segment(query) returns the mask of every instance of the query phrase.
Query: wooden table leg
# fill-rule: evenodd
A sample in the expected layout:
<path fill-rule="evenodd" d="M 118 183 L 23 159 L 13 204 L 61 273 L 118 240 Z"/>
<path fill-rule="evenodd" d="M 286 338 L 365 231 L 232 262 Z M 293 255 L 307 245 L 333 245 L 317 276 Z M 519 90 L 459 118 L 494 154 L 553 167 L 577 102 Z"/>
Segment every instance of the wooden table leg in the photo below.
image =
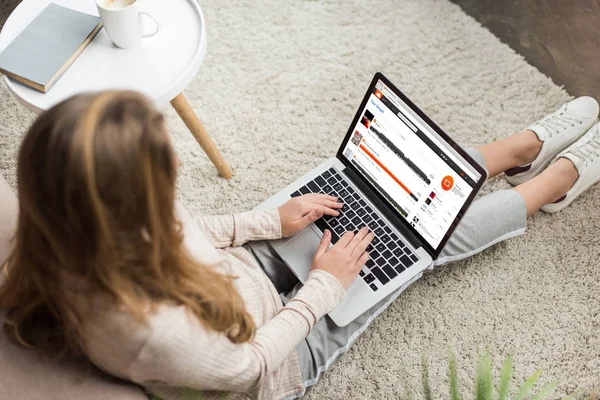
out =
<path fill-rule="evenodd" d="M 199 144 L 208 156 L 218 171 L 219 175 L 226 179 L 230 179 L 233 173 L 198 118 L 184 94 L 180 92 L 170 103 L 191 132 Z"/>

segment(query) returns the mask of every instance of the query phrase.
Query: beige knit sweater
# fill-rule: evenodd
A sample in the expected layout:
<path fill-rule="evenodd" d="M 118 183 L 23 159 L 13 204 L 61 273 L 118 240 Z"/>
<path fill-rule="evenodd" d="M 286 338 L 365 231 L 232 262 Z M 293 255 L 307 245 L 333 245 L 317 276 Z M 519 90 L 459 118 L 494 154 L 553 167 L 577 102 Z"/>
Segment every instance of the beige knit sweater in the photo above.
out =
<path fill-rule="evenodd" d="M 229 216 L 199 217 L 196 222 L 183 206 L 177 205 L 177 214 L 183 225 L 186 245 L 192 254 L 202 263 L 239 277 L 235 284 L 257 326 L 256 336 L 249 343 L 233 344 L 222 334 L 207 330 L 182 307 L 164 306 L 151 316 L 147 326 L 136 323 L 131 317 L 113 309 L 96 307 L 93 314 L 85 317 L 84 333 L 89 358 L 100 368 L 118 377 L 136 382 L 164 400 L 183 400 L 203 398 L 221 398 L 222 392 L 233 392 L 231 399 L 278 399 L 304 391 L 296 349 L 297 344 L 304 339 L 317 321 L 342 301 L 345 291 L 337 279 L 324 271 L 314 270 L 297 296 L 284 307 L 274 287 L 250 254 L 240 246 L 247 241 L 281 238 L 281 225 L 278 211 L 256 211 Z M 202 398 L 197 391 L 204 392 Z"/>

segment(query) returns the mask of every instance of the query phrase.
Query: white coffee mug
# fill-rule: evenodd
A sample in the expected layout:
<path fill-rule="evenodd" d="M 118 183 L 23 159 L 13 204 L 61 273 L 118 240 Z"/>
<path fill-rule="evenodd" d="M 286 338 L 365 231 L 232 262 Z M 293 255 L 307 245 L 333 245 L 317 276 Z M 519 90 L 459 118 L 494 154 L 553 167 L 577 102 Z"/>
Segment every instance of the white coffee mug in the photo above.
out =
<path fill-rule="evenodd" d="M 96 0 L 96 4 L 105 30 L 115 45 L 126 49 L 140 46 L 142 39 L 156 35 L 160 28 L 157 19 L 152 16 L 147 10 L 142 9 L 142 0 Z M 142 16 L 146 16 L 153 20 L 156 26 L 155 31 L 146 33 L 142 32 L 141 23 Z"/>

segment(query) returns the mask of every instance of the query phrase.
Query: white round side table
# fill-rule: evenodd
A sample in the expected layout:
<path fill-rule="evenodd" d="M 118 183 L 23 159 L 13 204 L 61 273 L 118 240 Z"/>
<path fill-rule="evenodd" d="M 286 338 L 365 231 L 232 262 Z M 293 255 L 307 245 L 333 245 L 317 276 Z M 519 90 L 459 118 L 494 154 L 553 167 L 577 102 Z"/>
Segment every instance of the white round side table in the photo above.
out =
<path fill-rule="evenodd" d="M 3 77 L 8 89 L 19 102 L 33 112 L 40 113 L 76 93 L 114 89 L 129 89 L 144 93 L 160 107 L 170 103 L 182 119 L 215 166 L 221 176 L 227 179 L 231 178 L 232 172 L 201 123 L 182 92 L 199 71 L 206 51 L 206 31 L 204 17 L 197 0 L 137 0 L 144 2 L 144 8 L 151 11 L 161 25 L 157 35 L 144 39 L 141 47 L 133 49 L 121 49 L 113 45 L 106 32 L 102 30 L 65 73 L 47 93 L 38 92 L 7 77 Z M 23 0 L 8 18 L 0 34 L 0 52 L 52 1 L 47 0 Z M 89 14 L 98 15 L 95 0 L 51 0 L 57 4 Z"/>

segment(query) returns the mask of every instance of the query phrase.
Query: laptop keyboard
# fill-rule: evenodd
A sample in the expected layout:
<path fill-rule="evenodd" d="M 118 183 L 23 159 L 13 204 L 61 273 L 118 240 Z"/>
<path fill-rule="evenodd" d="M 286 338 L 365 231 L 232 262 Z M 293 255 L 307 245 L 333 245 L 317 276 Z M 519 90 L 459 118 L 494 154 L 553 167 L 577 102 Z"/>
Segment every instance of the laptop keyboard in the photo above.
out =
<path fill-rule="evenodd" d="M 413 264 L 418 261 L 418 258 L 399 236 L 394 233 L 376 211 L 371 208 L 363 199 L 334 168 L 331 168 L 292 194 L 291 197 L 297 197 L 303 194 L 314 193 L 322 193 L 338 197 L 338 199 L 345 204 L 338 217 L 326 216 L 315 223 L 321 231 L 328 229 L 332 232 L 332 243 L 336 243 L 343 234 L 348 231 L 355 232 L 367 225 L 374 234 L 374 238 L 367 250 L 370 257 L 366 264 L 366 268 L 360 271 L 360 275 L 373 291 L 378 291 L 378 283 L 384 286 Z"/>

